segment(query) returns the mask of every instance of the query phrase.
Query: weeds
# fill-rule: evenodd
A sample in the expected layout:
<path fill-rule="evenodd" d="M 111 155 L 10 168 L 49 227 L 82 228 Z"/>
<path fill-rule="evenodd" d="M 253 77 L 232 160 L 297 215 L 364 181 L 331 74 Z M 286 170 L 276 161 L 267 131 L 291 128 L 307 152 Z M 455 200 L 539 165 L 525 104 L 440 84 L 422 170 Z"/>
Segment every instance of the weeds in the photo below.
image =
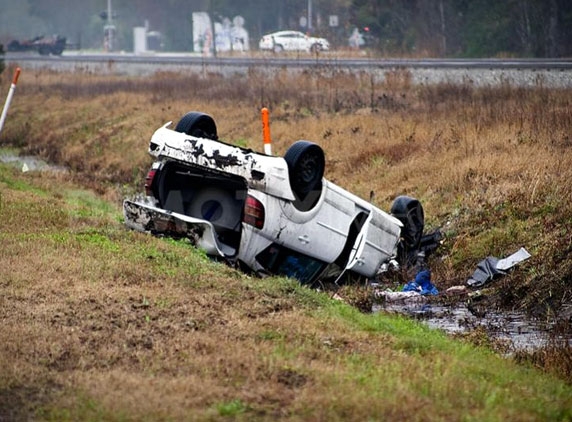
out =
<path fill-rule="evenodd" d="M 248 406 L 244 404 L 241 400 L 233 400 L 229 402 L 220 403 L 215 406 L 219 415 L 225 417 L 235 417 L 239 415 L 244 413 L 248 408 Z"/>
<path fill-rule="evenodd" d="M 566 380 L 572 386 L 572 348 L 570 345 L 569 340 L 572 329 L 570 319 L 566 320 L 560 319 L 550 334 L 550 338 L 547 345 L 539 349 L 531 351 L 517 351 L 514 356 L 516 361 L 522 363 L 526 362 L 543 369 L 562 379 Z"/>

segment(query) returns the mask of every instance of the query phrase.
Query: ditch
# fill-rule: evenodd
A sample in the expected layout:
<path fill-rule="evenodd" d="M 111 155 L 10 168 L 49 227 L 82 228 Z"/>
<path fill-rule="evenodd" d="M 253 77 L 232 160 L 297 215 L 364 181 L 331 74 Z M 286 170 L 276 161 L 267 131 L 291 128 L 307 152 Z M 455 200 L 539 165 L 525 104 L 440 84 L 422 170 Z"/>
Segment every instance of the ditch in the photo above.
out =
<path fill-rule="evenodd" d="M 560 344 L 567 344 L 572 347 L 572 330 L 570 326 L 572 321 L 572 304 L 561 309 L 558 317 L 550 320 L 530 318 L 525 312 L 517 311 L 506 311 L 485 309 L 469 300 L 460 299 L 456 301 L 447 303 L 428 297 L 421 296 L 410 300 L 386 301 L 374 304 L 372 312 L 385 312 L 404 315 L 420 321 L 432 328 L 442 330 L 450 335 L 465 334 L 477 330 L 484 331 L 490 339 L 498 344 L 502 344 L 507 352 L 523 351 L 528 352 L 536 350 L 546 346 L 555 340 Z M 65 167 L 53 165 L 33 156 L 19 156 L 16 150 L 0 149 L 0 163 L 5 163 L 20 169 L 24 172 L 38 171 L 68 172 Z M 555 335 L 555 326 L 564 320 L 569 322 L 564 334 Z"/>

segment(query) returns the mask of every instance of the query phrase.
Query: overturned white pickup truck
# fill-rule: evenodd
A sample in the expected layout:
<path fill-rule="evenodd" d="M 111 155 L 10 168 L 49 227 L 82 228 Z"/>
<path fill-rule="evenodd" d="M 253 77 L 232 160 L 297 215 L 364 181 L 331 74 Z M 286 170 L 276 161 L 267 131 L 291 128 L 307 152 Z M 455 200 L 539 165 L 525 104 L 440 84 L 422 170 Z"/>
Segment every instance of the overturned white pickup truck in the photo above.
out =
<path fill-rule="evenodd" d="M 423 208 L 417 200 L 404 196 L 396 198 L 389 214 L 323 178 L 325 159 L 323 151 L 316 143 L 298 140 L 289 148 L 284 157 L 266 155 L 219 141 L 214 120 L 205 114 L 190 111 L 179 121 L 174 130 L 168 129 L 169 123 L 157 130 L 152 137 L 149 146 L 149 153 L 156 158 L 146 178 L 144 200 L 124 200 L 125 225 L 134 229 L 154 234 L 189 239 L 192 244 L 205 250 L 207 254 L 239 264 L 259 274 L 277 274 L 296 278 L 304 283 L 312 283 L 323 277 L 338 277 L 347 270 L 369 278 L 375 276 L 383 264 L 396 257 L 399 251 L 404 256 L 416 250 L 419 246 L 424 224 Z"/>

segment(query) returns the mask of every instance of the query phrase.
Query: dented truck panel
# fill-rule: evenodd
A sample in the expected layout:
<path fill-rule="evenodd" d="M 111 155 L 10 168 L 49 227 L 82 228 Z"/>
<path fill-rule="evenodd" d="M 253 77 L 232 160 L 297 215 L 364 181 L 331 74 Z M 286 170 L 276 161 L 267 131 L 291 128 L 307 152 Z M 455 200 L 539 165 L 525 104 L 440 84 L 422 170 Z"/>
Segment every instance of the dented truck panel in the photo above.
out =
<path fill-rule="evenodd" d="M 167 236 L 175 238 L 187 238 L 191 244 L 204 250 L 207 254 L 221 257 L 225 257 L 225 253 L 216 240 L 214 228 L 208 221 L 198 219 L 186 216 L 181 214 L 160 209 L 148 204 L 137 203 L 127 200 L 124 203 L 124 215 L 127 226 L 135 230 L 149 233 L 155 235 Z"/>
<path fill-rule="evenodd" d="M 287 247 L 297 252 L 316 257 L 328 263 L 334 262 L 342 253 L 348 241 L 353 241 L 349 237 L 352 226 L 361 213 L 369 217 L 364 227 L 364 240 L 356 258 L 357 263 L 351 270 L 367 277 L 373 277 L 377 272 L 380 265 L 395 255 L 402 225 L 399 220 L 326 180 L 323 180 L 323 190 L 320 198 L 314 209 L 306 212 L 299 211 L 292 203 L 269 197 L 266 203 L 270 214 L 279 216 L 279 222 L 261 230 L 257 233 L 268 240 Z"/>
<path fill-rule="evenodd" d="M 264 192 L 268 194 L 292 201 L 295 197 L 291 189 L 289 182 L 287 165 L 283 158 L 279 157 L 268 156 L 223 143 L 206 139 L 197 138 L 168 129 L 168 124 L 154 132 L 150 144 L 149 153 L 159 159 L 171 159 L 202 167 L 233 174 L 244 178 L 250 188 Z"/>
<path fill-rule="evenodd" d="M 376 274 L 382 264 L 390 260 L 396 253 L 397 246 L 399 239 L 401 227 L 393 222 L 387 219 L 385 215 L 374 209 L 369 215 L 368 220 L 362 229 L 363 233 L 363 243 L 355 257 L 355 264 L 352 268 L 353 271 L 371 278 L 375 274 Z"/>

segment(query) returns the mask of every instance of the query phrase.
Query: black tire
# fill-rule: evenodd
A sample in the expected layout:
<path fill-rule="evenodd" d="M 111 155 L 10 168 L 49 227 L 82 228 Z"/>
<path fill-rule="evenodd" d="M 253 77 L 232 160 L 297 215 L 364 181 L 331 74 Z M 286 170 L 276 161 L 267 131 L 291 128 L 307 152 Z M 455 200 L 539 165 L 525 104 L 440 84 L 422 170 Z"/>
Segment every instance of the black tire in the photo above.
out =
<path fill-rule="evenodd" d="M 417 257 L 424 228 L 424 212 L 421 203 L 416 199 L 406 196 L 399 196 L 394 201 L 390 211 L 393 216 L 400 220 L 403 225 L 401 232 L 401 240 L 398 246 L 398 259 L 403 266 L 410 267 L 417 263 Z"/>
<path fill-rule="evenodd" d="M 296 142 L 289 148 L 284 157 L 288 165 L 290 185 L 293 191 L 299 199 L 303 199 L 312 191 L 317 190 L 321 190 L 321 181 L 324 173 L 325 165 L 325 157 L 322 148 L 317 144 L 307 141 L 300 140 Z"/>
<path fill-rule="evenodd" d="M 206 114 L 198 112 L 189 112 L 180 119 L 175 128 L 175 131 L 189 135 L 194 137 L 203 138 L 214 140 L 218 140 L 216 124 L 212 117 Z"/>
<path fill-rule="evenodd" d="M 402 229 L 402 237 L 409 248 L 418 248 L 423 233 L 424 225 L 424 213 L 422 205 L 417 199 L 406 196 L 399 196 L 394 201 L 391 208 L 391 214 L 400 220 L 404 226 Z"/>

